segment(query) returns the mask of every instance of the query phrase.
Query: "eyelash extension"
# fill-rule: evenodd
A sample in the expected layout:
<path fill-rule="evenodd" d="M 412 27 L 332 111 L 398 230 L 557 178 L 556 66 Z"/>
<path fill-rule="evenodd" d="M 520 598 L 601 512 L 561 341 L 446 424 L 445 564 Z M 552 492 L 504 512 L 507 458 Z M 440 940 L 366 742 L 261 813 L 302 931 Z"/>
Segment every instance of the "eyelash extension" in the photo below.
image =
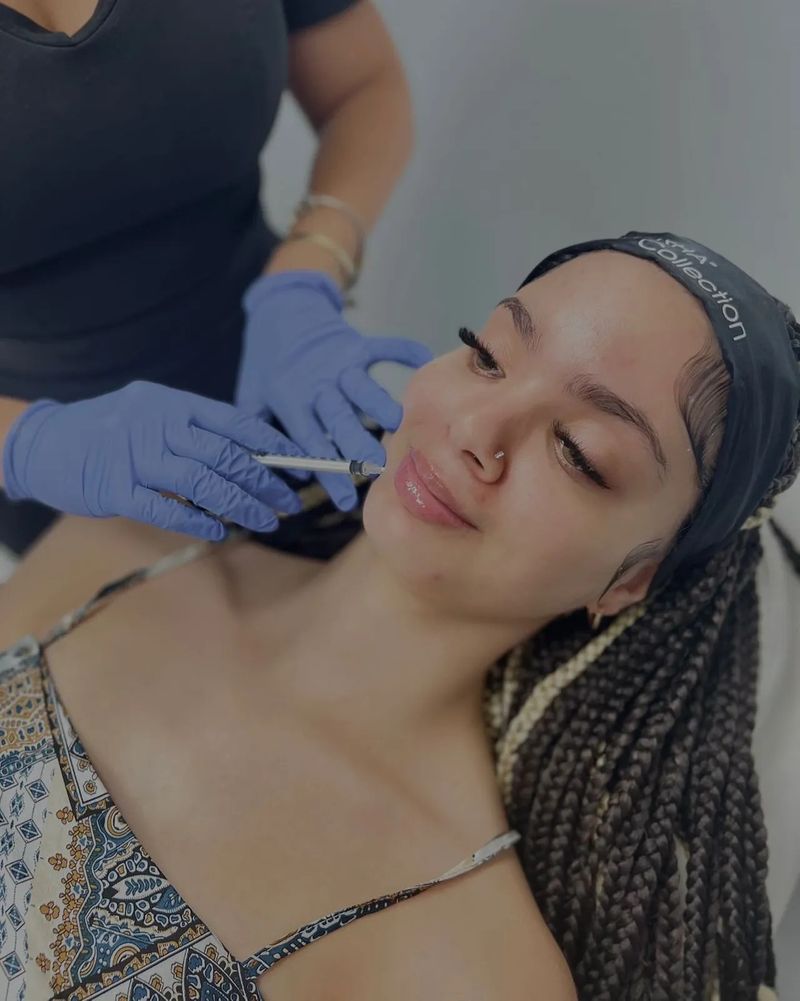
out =
<path fill-rule="evenodd" d="M 458 335 L 463 343 L 474 350 L 480 358 L 482 363 L 486 364 L 491 371 L 499 371 L 499 366 L 495 357 L 491 351 L 479 337 L 470 329 L 464 327 L 460 327 Z"/>
<path fill-rule="evenodd" d="M 579 445 L 569 434 L 557 419 L 554 423 L 554 428 L 556 435 L 574 457 L 575 465 L 600 486 L 606 489 L 610 489 L 607 483 L 601 473 L 593 467 Z"/>
<path fill-rule="evenodd" d="M 602 474 L 593 466 L 579 445 L 557 419 L 554 423 L 554 430 L 558 438 L 569 451 L 574 460 L 574 466 L 603 488 L 610 489 Z M 494 355 L 485 343 L 470 328 L 460 327 L 458 335 L 462 342 L 473 350 L 487 368 L 478 368 L 477 371 L 484 372 L 488 371 L 495 372 L 501 370 Z"/>

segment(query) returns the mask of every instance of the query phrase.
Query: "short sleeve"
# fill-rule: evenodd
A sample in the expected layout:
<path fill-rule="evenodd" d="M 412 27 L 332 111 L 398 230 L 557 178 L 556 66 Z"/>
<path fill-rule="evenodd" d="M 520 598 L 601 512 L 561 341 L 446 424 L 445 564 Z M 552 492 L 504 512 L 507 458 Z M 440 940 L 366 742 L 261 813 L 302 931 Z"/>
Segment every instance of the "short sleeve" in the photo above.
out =
<path fill-rule="evenodd" d="M 358 0 L 281 0 L 289 33 L 295 32 L 321 22 L 355 5 Z"/>

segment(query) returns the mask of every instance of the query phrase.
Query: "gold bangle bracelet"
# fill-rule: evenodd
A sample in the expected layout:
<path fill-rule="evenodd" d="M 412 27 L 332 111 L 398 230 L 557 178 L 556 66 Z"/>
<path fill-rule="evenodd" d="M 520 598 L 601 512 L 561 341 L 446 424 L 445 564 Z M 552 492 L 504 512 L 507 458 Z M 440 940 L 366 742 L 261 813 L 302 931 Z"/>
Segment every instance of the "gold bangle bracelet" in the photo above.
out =
<path fill-rule="evenodd" d="M 318 206 L 326 207 L 340 211 L 348 218 L 356 233 L 358 244 L 355 256 L 356 267 L 360 266 L 366 241 L 366 225 L 359 214 L 347 202 L 333 196 L 322 193 L 308 193 L 298 204 L 295 211 L 294 220 L 295 225 L 308 209 Z"/>
<path fill-rule="evenodd" d="M 333 255 L 344 272 L 345 276 L 345 290 L 349 290 L 354 285 L 359 273 L 355 264 L 343 247 L 325 234 L 314 232 L 300 232 L 287 235 L 284 242 L 290 242 L 306 240 L 324 248 Z"/>

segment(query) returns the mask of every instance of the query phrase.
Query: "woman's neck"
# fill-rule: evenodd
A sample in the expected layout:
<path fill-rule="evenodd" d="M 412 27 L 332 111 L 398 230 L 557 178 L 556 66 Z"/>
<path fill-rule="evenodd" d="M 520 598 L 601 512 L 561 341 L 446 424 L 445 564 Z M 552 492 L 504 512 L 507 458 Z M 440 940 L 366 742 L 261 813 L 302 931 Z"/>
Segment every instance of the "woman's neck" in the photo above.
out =
<path fill-rule="evenodd" d="M 299 584 L 248 617 L 247 632 L 264 653 L 255 661 L 271 665 L 253 685 L 264 684 L 263 697 L 279 698 L 338 742 L 349 744 L 354 755 L 370 755 L 376 764 L 419 767 L 431 754 L 471 743 L 488 751 L 481 706 L 485 673 L 493 662 L 524 636 L 504 623 L 474 621 L 448 614 L 430 595 L 411 593 L 376 556 L 368 537 L 362 533 L 333 559 L 313 573 L 303 575 Z"/>

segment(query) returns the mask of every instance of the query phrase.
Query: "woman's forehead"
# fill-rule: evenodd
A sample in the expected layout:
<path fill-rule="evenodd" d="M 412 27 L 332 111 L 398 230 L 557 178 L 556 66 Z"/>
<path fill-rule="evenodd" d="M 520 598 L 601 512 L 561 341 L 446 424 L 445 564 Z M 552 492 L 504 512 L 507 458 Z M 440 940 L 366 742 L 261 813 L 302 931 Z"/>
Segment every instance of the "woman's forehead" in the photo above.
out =
<path fill-rule="evenodd" d="M 581 255 L 560 265 L 519 289 L 513 297 L 526 308 L 531 320 L 541 335 L 550 328 L 610 337 L 628 334 L 653 346 L 669 338 L 673 349 L 681 347 L 676 341 L 683 342 L 688 357 L 714 338 L 714 332 L 701 303 L 686 289 L 656 264 L 618 251 L 602 250 Z"/>

